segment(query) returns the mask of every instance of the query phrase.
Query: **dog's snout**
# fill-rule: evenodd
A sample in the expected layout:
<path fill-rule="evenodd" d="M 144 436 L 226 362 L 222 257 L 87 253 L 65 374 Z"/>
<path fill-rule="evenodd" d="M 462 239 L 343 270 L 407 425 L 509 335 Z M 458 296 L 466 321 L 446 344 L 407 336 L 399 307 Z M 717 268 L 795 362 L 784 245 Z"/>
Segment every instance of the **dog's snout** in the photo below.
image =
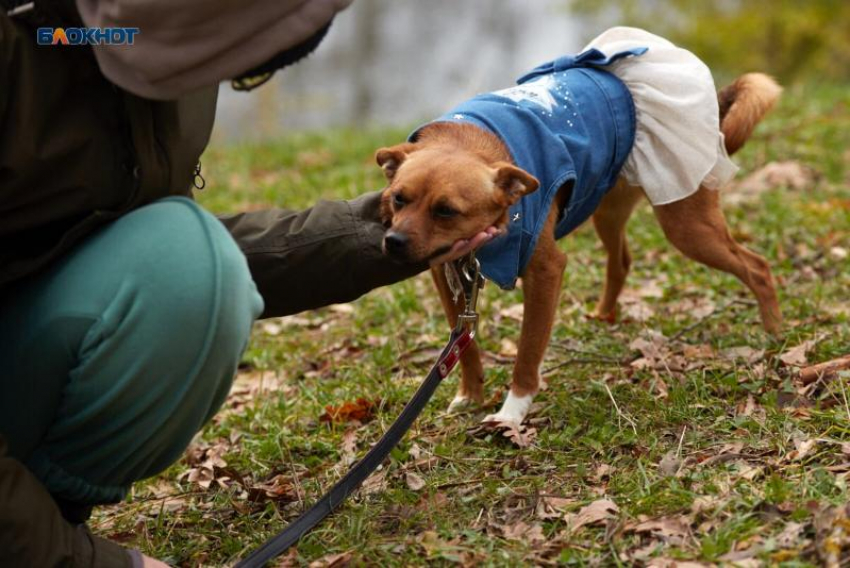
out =
<path fill-rule="evenodd" d="M 398 256 L 403 254 L 406 250 L 409 239 L 405 234 L 393 231 L 389 231 L 384 238 L 384 247 L 387 253 L 390 255 Z"/>

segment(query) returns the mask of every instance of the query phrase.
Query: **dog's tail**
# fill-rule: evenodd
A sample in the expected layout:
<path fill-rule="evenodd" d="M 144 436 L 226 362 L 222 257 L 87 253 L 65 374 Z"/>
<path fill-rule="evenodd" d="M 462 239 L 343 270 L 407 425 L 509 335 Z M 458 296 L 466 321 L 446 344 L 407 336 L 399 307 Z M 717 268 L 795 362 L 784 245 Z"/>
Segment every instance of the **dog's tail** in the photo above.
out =
<path fill-rule="evenodd" d="M 725 144 L 727 152 L 731 155 L 742 147 L 751 134 L 756 125 L 773 106 L 780 96 L 782 89 L 773 78 L 761 73 L 749 73 L 741 76 L 731 84 L 720 90 L 718 96 L 720 112 L 721 130 L 725 137 Z"/>

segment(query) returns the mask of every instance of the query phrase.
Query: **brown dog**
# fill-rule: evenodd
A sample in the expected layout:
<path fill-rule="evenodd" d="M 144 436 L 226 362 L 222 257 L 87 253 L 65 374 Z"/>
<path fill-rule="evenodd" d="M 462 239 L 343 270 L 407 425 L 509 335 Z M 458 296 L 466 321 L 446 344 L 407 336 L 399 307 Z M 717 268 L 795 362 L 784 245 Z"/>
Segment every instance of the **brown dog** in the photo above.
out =
<path fill-rule="evenodd" d="M 505 227 L 510 205 L 537 189 L 538 183 L 533 175 L 513 165 L 508 149 L 496 135 L 469 123 L 436 122 L 421 128 L 416 141 L 378 150 L 375 156 L 390 183 L 383 193 L 382 212 L 388 229 L 384 243 L 386 254 L 403 261 L 424 261 L 444 254 L 457 239 L 468 238 L 490 226 Z M 771 271 L 765 259 L 738 244 L 730 234 L 719 204 L 719 192 L 701 187 L 695 194 L 674 203 L 654 207 L 655 214 L 668 240 L 685 255 L 712 268 L 731 273 L 749 287 L 757 299 L 764 328 L 771 333 L 779 332 L 781 316 Z M 523 274 L 524 317 L 510 392 L 500 412 L 484 420 L 521 423 L 540 385 L 539 369 L 547 347 L 559 298 L 566 257 L 555 244 L 554 228 L 569 193 L 567 186 L 559 190 L 543 231 Z M 641 187 L 629 186 L 621 177 L 592 214 L 593 224 L 607 252 L 606 282 L 595 312 L 597 317 L 611 320 L 631 262 L 625 235 L 625 224 L 644 192 Z M 738 150 L 779 95 L 780 88 L 767 76 L 749 73 L 719 92 L 721 127 L 729 155 Z M 483 401 L 483 367 L 475 343 L 462 356 L 462 380 L 451 409 L 467 403 Z M 463 307 L 453 302 L 441 265 L 431 271 L 451 326 Z"/>

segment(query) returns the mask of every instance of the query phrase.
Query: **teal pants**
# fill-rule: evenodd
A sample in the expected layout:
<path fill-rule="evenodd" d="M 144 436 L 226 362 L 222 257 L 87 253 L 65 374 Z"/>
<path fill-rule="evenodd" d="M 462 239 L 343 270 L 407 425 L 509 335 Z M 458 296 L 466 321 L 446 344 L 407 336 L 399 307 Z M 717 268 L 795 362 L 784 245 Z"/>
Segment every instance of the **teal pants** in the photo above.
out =
<path fill-rule="evenodd" d="M 178 459 L 196 432 L 216 412 L 226 396 L 252 326 L 264 307 L 241 251 L 220 222 L 189 199 L 167 198 L 136 210 L 93 234 L 45 271 L 7 288 L 0 299 L 0 360 L 4 361 L 0 384 L 0 431 L 9 443 L 10 455 L 25 463 L 59 501 L 90 504 L 121 500 L 132 482 L 157 473 Z"/>

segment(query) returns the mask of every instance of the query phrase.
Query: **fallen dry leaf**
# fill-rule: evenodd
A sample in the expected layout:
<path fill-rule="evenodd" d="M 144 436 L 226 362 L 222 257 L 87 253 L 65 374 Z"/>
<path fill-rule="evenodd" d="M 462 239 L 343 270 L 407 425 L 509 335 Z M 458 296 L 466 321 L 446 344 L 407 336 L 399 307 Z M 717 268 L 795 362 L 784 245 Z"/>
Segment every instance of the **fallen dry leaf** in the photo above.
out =
<path fill-rule="evenodd" d="M 298 559 L 298 551 L 296 547 L 292 547 L 286 554 L 281 556 L 276 562 L 274 566 L 276 568 L 299 568 L 301 565 Z"/>
<path fill-rule="evenodd" d="M 648 564 L 646 564 L 646 568 L 706 568 L 714 566 L 713 564 L 694 561 L 687 561 L 670 559 L 670 558 L 657 557 L 649 560 Z"/>
<path fill-rule="evenodd" d="M 725 563 L 723 564 L 738 568 L 757 568 L 763 566 L 762 562 L 755 558 L 762 550 L 762 546 L 754 546 L 744 550 L 734 550 L 722 555 L 717 558 Z"/>
<path fill-rule="evenodd" d="M 619 556 L 619 557 L 622 562 L 630 562 L 634 565 L 644 566 L 646 561 L 663 548 L 664 542 L 658 540 L 650 539 L 646 545 L 637 547 L 627 551 L 622 551 Z"/>
<path fill-rule="evenodd" d="M 648 304 L 641 300 L 624 304 L 622 308 L 622 312 L 623 316 L 637 322 L 647 322 L 655 316 L 655 310 Z"/>
<path fill-rule="evenodd" d="M 770 189 L 784 187 L 796 190 L 802 190 L 811 187 L 818 178 L 818 174 L 811 168 L 796 161 L 783 161 L 781 162 L 771 162 L 747 176 L 739 182 L 730 184 L 724 192 L 724 200 L 731 205 L 755 201 L 761 194 Z"/>
<path fill-rule="evenodd" d="M 637 290 L 640 297 L 647 298 L 663 298 L 664 294 L 663 288 L 659 285 L 657 280 L 653 279 L 649 279 L 641 282 Z"/>
<path fill-rule="evenodd" d="M 357 421 L 363 423 L 367 422 L 373 418 L 375 408 L 379 405 L 380 400 L 371 401 L 360 396 L 356 401 L 350 402 L 345 402 L 341 405 L 336 407 L 331 405 L 327 405 L 325 413 L 320 416 L 319 420 L 323 422 L 334 423 L 340 423 L 353 421 Z"/>
<path fill-rule="evenodd" d="M 311 327 L 314 323 L 312 319 L 297 315 L 291 315 L 277 318 L 272 318 L 264 320 L 258 324 L 264 332 L 270 335 L 276 335 L 280 333 L 282 329 L 294 327 L 301 328 Z"/>
<path fill-rule="evenodd" d="M 368 495 L 384 491 L 387 487 L 386 474 L 386 470 L 380 469 L 369 476 L 363 483 L 359 492 L 363 495 Z"/>
<path fill-rule="evenodd" d="M 189 447 L 186 452 L 186 462 L 192 467 L 180 475 L 178 479 L 185 479 L 191 483 L 197 484 L 204 489 L 209 489 L 212 483 L 217 480 L 216 473 L 228 465 L 222 456 L 229 450 L 229 443 L 223 439 L 210 446 L 202 446 L 194 445 Z M 218 482 L 222 487 L 227 486 L 222 482 Z"/>
<path fill-rule="evenodd" d="M 794 439 L 795 449 L 788 453 L 785 457 L 785 461 L 797 461 L 801 460 L 811 453 L 811 450 L 815 448 L 818 440 L 812 439 Z"/>
<path fill-rule="evenodd" d="M 572 499 L 552 496 L 542 496 L 538 501 L 535 509 L 537 518 L 542 520 L 546 520 L 563 517 L 565 509 L 575 505 L 576 501 Z"/>
<path fill-rule="evenodd" d="M 430 530 L 426 530 L 416 536 L 416 541 L 424 550 L 428 558 L 439 558 L 448 553 L 453 555 L 457 554 L 459 537 L 448 541 L 443 540 L 436 531 Z"/>
<path fill-rule="evenodd" d="M 344 432 L 342 439 L 342 447 L 341 445 L 343 461 L 348 466 L 356 460 L 357 432 L 353 427 Z"/>
<path fill-rule="evenodd" d="M 714 302 L 707 298 L 701 296 L 696 298 L 688 298 L 669 304 L 668 309 L 673 313 L 680 313 L 685 314 L 695 319 L 703 319 L 709 316 L 715 312 L 716 306 Z"/>
<path fill-rule="evenodd" d="M 522 303 L 518 303 L 507 308 L 505 308 L 499 311 L 499 315 L 502 317 L 518 321 L 522 321 L 523 317 L 524 310 L 524 306 Z"/>
<path fill-rule="evenodd" d="M 690 523 L 685 515 L 646 520 L 636 523 L 629 523 L 624 528 L 624 532 L 649 533 L 669 539 L 676 537 L 682 538 L 687 537 L 690 533 Z"/>
<path fill-rule="evenodd" d="M 502 526 L 502 532 L 504 537 L 510 540 L 518 540 L 532 544 L 545 541 L 546 538 L 543 532 L 542 525 L 538 524 L 529 525 L 522 520 L 512 525 Z"/>
<path fill-rule="evenodd" d="M 352 557 L 352 551 L 347 551 L 342 553 L 330 554 L 315 560 L 309 564 L 309 568 L 346 568 L 350 564 Z"/>
<path fill-rule="evenodd" d="M 671 450 L 664 455 L 660 461 L 658 467 L 659 474 L 664 477 L 671 477 L 676 475 L 682 467 L 682 460 L 677 451 Z"/>
<path fill-rule="evenodd" d="M 753 466 L 743 461 L 737 461 L 737 471 L 736 473 L 737 477 L 750 481 L 752 481 L 759 477 L 761 477 L 764 472 L 764 467 L 760 466 Z"/>
<path fill-rule="evenodd" d="M 692 345 L 686 344 L 683 348 L 683 356 L 688 359 L 710 359 L 715 357 L 715 352 L 712 346 L 708 344 Z"/>
<path fill-rule="evenodd" d="M 518 350 L 517 346 L 515 342 L 508 338 L 503 338 L 500 343 L 500 349 L 499 354 L 506 357 L 516 357 Z"/>
<path fill-rule="evenodd" d="M 706 496 L 700 496 L 694 499 L 693 503 L 691 505 L 691 514 L 695 516 L 712 511 L 720 506 L 723 502 L 722 498 L 715 496 L 708 495 Z"/>
<path fill-rule="evenodd" d="M 355 309 L 353 305 L 349 303 L 343 304 L 336 304 L 330 305 L 327 309 L 333 312 L 346 315 L 355 313 Z"/>
<path fill-rule="evenodd" d="M 618 300 L 624 304 L 636 302 L 644 298 L 663 298 L 664 294 L 664 290 L 655 279 L 642 280 L 637 287 L 626 287 L 621 293 Z"/>
<path fill-rule="evenodd" d="M 582 527 L 595 524 L 609 519 L 613 519 L 619 512 L 619 508 L 611 499 L 599 499 L 582 508 L 576 513 L 571 513 L 564 516 L 570 532 L 576 532 Z"/>
<path fill-rule="evenodd" d="M 700 466 L 705 467 L 718 463 L 723 463 L 730 462 L 738 458 L 743 457 L 741 453 L 745 444 L 738 442 L 735 443 L 729 443 L 721 445 L 712 455 L 699 458 L 698 462 Z"/>
<path fill-rule="evenodd" d="M 271 393 L 280 393 L 286 396 L 294 392 L 295 387 L 284 384 L 284 378 L 278 371 L 258 370 L 253 370 L 245 372 L 240 372 L 235 378 L 223 408 L 216 416 L 214 420 L 221 420 L 229 415 L 241 412 L 246 406 L 262 396 Z"/>
<path fill-rule="evenodd" d="M 807 354 L 816 344 L 817 339 L 807 340 L 800 344 L 790 349 L 789 349 L 779 356 L 779 359 L 787 366 L 802 367 L 808 363 Z"/>
<path fill-rule="evenodd" d="M 529 427 L 509 421 L 495 421 L 481 424 L 488 430 L 497 431 L 502 433 L 502 435 L 510 440 L 517 448 L 525 448 L 531 445 L 531 444 L 536 437 L 537 431 L 535 428 Z"/>
<path fill-rule="evenodd" d="M 248 496 L 249 500 L 257 502 L 274 501 L 292 501 L 297 499 L 297 494 L 288 476 L 278 474 L 263 482 L 248 488 Z"/>
<path fill-rule="evenodd" d="M 615 471 L 613 467 L 608 464 L 601 463 L 597 466 L 592 477 L 595 482 L 602 482 L 606 477 L 610 477 L 611 473 Z"/>
<path fill-rule="evenodd" d="M 751 417 L 758 407 L 752 394 L 749 392 L 746 401 L 737 405 L 736 408 L 736 414 L 739 416 Z"/>
<path fill-rule="evenodd" d="M 720 356 L 722 359 L 730 361 L 743 360 L 750 364 L 756 363 L 764 357 L 764 350 L 757 350 L 747 346 L 739 346 L 726 349 L 720 352 Z"/>
<path fill-rule="evenodd" d="M 819 506 L 813 513 L 812 517 L 816 535 L 816 551 L 823 565 L 829 568 L 837 568 L 847 566 L 850 561 L 850 505 L 844 504 L 836 506 Z"/>
<path fill-rule="evenodd" d="M 662 356 L 667 350 L 667 338 L 661 334 L 650 330 L 649 332 L 643 334 L 639 337 L 635 339 L 630 343 L 629 348 L 640 352 L 645 358 L 656 359 Z"/>
<path fill-rule="evenodd" d="M 190 469 L 185 475 L 186 479 L 191 483 L 194 483 L 205 489 L 208 489 L 215 478 L 213 469 L 205 466 L 201 466 Z"/>
<path fill-rule="evenodd" d="M 405 477 L 408 488 L 414 491 L 419 491 L 425 487 L 426 483 L 424 479 L 416 473 L 412 472 L 407 472 Z"/>
<path fill-rule="evenodd" d="M 804 524 L 793 522 L 788 522 L 781 532 L 775 537 L 775 541 L 778 548 L 796 548 L 804 544 L 804 539 L 802 538 L 802 534 L 805 528 Z"/>

